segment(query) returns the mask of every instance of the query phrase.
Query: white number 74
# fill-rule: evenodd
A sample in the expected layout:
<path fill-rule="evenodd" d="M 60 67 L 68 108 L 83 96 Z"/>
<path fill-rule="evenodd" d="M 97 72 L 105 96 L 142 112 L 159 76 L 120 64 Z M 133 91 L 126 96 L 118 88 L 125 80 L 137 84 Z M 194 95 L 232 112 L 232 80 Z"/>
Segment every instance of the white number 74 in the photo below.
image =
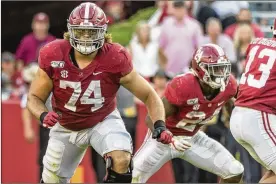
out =
<path fill-rule="evenodd" d="M 80 99 L 80 103 L 83 104 L 94 104 L 94 107 L 91 108 L 92 113 L 93 112 L 99 109 L 103 106 L 103 101 L 104 103 L 105 99 L 106 98 L 102 97 L 101 90 L 100 81 L 98 80 L 94 80 L 96 81 L 91 81 L 88 87 L 81 98 Z M 81 82 L 74 82 L 70 81 L 60 80 L 60 88 L 65 89 L 68 87 L 74 89 L 73 93 L 69 100 L 65 105 L 64 107 L 72 111 L 76 112 L 76 103 L 79 98 L 82 91 L 81 86 Z M 89 98 L 90 96 L 94 91 L 94 98 Z"/>

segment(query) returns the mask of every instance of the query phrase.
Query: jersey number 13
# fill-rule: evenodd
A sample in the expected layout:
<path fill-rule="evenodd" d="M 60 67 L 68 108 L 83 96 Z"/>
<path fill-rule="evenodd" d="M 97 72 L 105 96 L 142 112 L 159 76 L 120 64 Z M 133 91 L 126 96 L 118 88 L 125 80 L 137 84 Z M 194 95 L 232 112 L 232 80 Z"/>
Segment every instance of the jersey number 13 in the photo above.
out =
<path fill-rule="evenodd" d="M 270 71 L 272 68 L 276 59 L 276 51 L 271 49 L 266 48 L 261 50 L 257 57 L 256 55 L 258 51 L 260 46 L 255 46 L 250 50 L 249 55 L 249 57 L 245 68 L 245 72 L 242 75 L 240 80 L 240 84 L 245 84 L 247 81 L 248 86 L 254 87 L 257 88 L 261 88 L 265 86 L 267 80 L 268 80 L 270 73 Z M 268 57 L 268 60 L 266 64 L 262 63 L 260 65 L 258 70 L 262 72 L 260 78 L 261 79 L 255 79 L 253 74 L 250 74 L 249 71 L 251 65 L 255 60 L 264 58 L 265 56 Z M 247 73 L 249 75 L 246 77 Z"/>

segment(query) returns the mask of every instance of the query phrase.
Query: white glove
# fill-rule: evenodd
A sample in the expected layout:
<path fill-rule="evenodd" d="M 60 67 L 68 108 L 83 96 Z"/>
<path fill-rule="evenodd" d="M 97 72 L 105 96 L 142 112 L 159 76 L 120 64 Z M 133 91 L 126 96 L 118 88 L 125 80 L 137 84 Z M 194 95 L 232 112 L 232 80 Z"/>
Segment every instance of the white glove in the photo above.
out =
<path fill-rule="evenodd" d="M 182 138 L 183 139 L 176 139 L 174 136 L 172 139 L 172 142 L 170 143 L 173 148 L 179 151 L 184 151 L 191 147 L 192 146 L 189 142 Z"/>

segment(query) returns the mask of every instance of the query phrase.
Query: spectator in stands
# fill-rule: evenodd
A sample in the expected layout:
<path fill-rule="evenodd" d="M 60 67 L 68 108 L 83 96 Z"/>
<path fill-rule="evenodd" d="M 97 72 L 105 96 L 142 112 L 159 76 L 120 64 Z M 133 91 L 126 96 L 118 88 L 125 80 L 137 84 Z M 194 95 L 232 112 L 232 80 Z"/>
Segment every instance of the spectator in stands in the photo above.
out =
<path fill-rule="evenodd" d="M 236 29 L 234 35 L 234 45 L 236 50 L 238 65 L 238 70 L 236 74 L 236 76 L 240 76 L 241 72 L 242 73 L 245 66 L 246 52 L 247 48 L 251 41 L 254 37 L 254 33 L 249 24 L 240 24 Z"/>
<path fill-rule="evenodd" d="M 32 122 L 33 118 L 31 113 L 27 108 L 27 90 L 26 92 L 23 96 L 20 104 L 22 111 L 21 110 L 22 114 L 21 113 L 23 124 L 24 137 L 27 142 L 32 143 L 34 142 L 36 135 L 35 137 L 34 129 L 32 125 Z M 42 160 L 43 162 L 43 156 L 45 155 L 47 146 L 48 145 L 49 135 L 50 129 L 44 127 L 40 125 L 39 128 L 39 148 L 38 163 L 40 168 L 39 172 L 38 181 L 40 180 L 42 173 L 43 169 L 43 165 Z M 35 62 L 27 65 L 22 71 L 22 75 L 27 87 L 28 90 L 29 88 L 31 83 L 34 79 L 37 71 L 39 67 L 37 63 Z M 50 95 L 47 100 L 45 104 L 48 110 L 52 111 L 51 99 L 51 95 Z"/>
<path fill-rule="evenodd" d="M 194 17 L 194 13 L 193 15 L 194 9 L 195 1 L 191 0 L 186 0 L 184 1 L 187 11 L 187 12 L 190 17 Z"/>
<path fill-rule="evenodd" d="M 106 13 L 107 19 L 109 20 L 109 24 L 113 24 L 120 21 L 124 19 L 126 15 L 126 12 L 124 10 L 124 1 L 100 1 L 95 3 L 100 6 Z"/>
<path fill-rule="evenodd" d="M 33 143 L 35 139 L 35 135 L 34 130 L 32 126 L 32 115 L 26 106 L 27 104 L 27 90 L 26 92 L 23 96 L 21 101 L 22 115 L 23 125 L 24 137 L 27 142 L 32 143 Z M 30 84 L 34 78 L 34 76 L 38 69 L 38 65 L 36 64 L 29 64 L 29 66 L 26 66 L 22 71 L 22 73 L 23 79 L 27 87 L 28 89 L 30 85 Z"/>
<path fill-rule="evenodd" d="M 11 85 L 10 82 L 11 84 L 10 80 L 7 75 L 4 74 L 4 76 L 2 71 L 1 78 L 1 100 L 3 101 L 8 100 L 12 91 Z"/>
<path fill-rule="evenodd" d="M 255 38 L 256 37 L 264 37 L 264 33 L 261 31 L 260 27 L 256 24 L 252 23 L 252 18 L 251 13 L 249 9 L 241 9 L 239 13 L 236 18 L 237 18 L 237 23 L 234 24 L 229 26 L 224 32 L 226 34 L 233 39 L 234 37 L 234 33 L 238 25 L 242 24 L 246 24 L 250 25 L 251 29 L 253 30 Z"/>
<path fill-rule="evenodd" d="M 151 28 L 151 40 L 154 42 L 158 42 L 160 35 L 161 30 L 160 27 L 166 17 L 169 16 L 168 11 L 168 9 L 169 5 L 168 5 L 170 1 L 156 1 L 156 5 L 157 9 L 154 13 L 148 20 L 148 24 Z"/>
<path fill-rule="evenodd" d="M 142 21 L 138 23 L 136 30 L 136 37 L 134 37 L 130 43 L 129 49 L 131 56 L 132 54 L 132 59 L 134 67 L 139 74 L 146 78 L 152 77 L 158 69 L 159 68 L 158 61 L 158 51 L 159 47 L 158 43 L 152 41 L 150 33 L 151 33 L 151 28 L 146 22 Z"/>
<path fill-rule="evenodd" d="M 246 1 L 221 1 L 215 0 L 217 1 L 212 2 L 211 6 L 216 12 L 219 16 L 222 22 L 223 31 L 224 30 L 229 26 L 235 23 L 236 23 L 236 16 L 242 8 L 243 9 L 248 9 L 249 7 L 249 3 Z"/>
<path fill-rule="evenodd" d="M 222 33 L 222 26 L 220 20 L 216 18 L 209 18 L 207 21 L 206 30 L 207 34 L 203 39 L 202 45 L 204 44 L 211 43 L 216 44 L 223 48 L 229 59 L 232 63 L 232 72 L 237 73 L 238 69 L 237 63 L 237 59 L 236 50 L 233 42 L 229 36 Z"/>
<path fill-rule="evenodd" d="M 2 65 L 1 63 L 2 72 L 1 76 L 3 77 L 1 78 L 2 84 L 2 100 L 13 99 L 20 99 L 25 91 L 24 82 L 22 78 L 21 73 L 16 71 L 15 64 L 15 58 L 13 54 L 9 52 L 3 52 L 1 57 Z"/>
<path fill-rule="evenodd" d="M 208 19 L 212 17 L 217 18 L 219 18 L 218 14 L 213 10 L 211 6 L 210 6 L 213 1 L 207 0 L 209 1 L 197 1 L 198 3 L 198 11 L 194 13 L 196 13 L 196 17 L 199 22 L 200 22 L 204 29 L 204 34 L 206 34 L 206 23 Z"/>
<path fill-rule="evenodd" d="M 2 100 L 6 100 L 9 99 L 10 95 L 12 91 L 13 87 L 12 88 L 11 78 L 15 70 L 15 63 L 14 65 L 15 60 L 12 54 L 8 52 L 3 52 L 1 58 L 1 71 L 2 69 L 1 78 L 1 82 L 2 96 Z"/>
<path fill-rule="evenodd" d="M 193 18 L 194 17 L 193 13 L 194 9 L 194 4 L 196 3 L 192 0 L 176 0 L 179 1 L 183 2 L 185 7 L 186 7 L 186 11 L 188 16 Z M 166 3 L 168 7 L 168 15 L 173 15 L 174 9 L 174 1 L 165 1 L 163 2 L 167 2 Z"/>
<path fill-rule="evenodd" d="M 154 76 L 150 78 L 150 82 L 152 83 L 155 90 L 160 97 L 163 97 L 167 83 L 170 79 L 170 78 L 166 73 L 164 70 L 160 69 L 155 73 L 155 75 Z"/>
<path fill-rule="evenodd" d="M 162 11 L 160 12 L 161 14 L 159 15 L 161 15 L 158 20 L 157 23 L 159 24 L 163 22 L 164 18 L 168 16 L 169 15 L 168 12 L 168 3 L 170 2 L 166 1 L 156 1 L 156 5 L 158 9 L 158 10 Z"/>
<path fill-rule="evenodd" d="M 18 61 L 17 66 L 18 64 L 18 70 L 21 70 L 23 66 L 35 61 L 37 61 L 40 48 L 46 44 L 47 43 L 52 41 L 56 38 L 53 36 L 48 32 L 50 24 L 49 22 L 49 18 L 47 14 L 41 12 L 36 14 L 35 14 L 32 21 L 32 28 L 33 32 L 30 33 L 25 36 L 24 36 L 19 45 L 16 52 L 16 58 Z"/>
<path fill-rule="evenodd" d="M 209 18 L 207 21 L 206 30 L 207 34 L 203 39 L 202 44 L 206 44 L 211 43 L 219 45 L 225 52 L 231 62 L 234 63 L 236 62 L 236 54 L 234 45 L 232 40 L 226 35 L 222 33 L 222 26 L 220 20 L 216 18 Z"/>
<path fill-rule="evenodd" d="M 166 18 L 163 23 L 161 27 L 161 33 L 159 43 L 160 48 L 159 51 L 159 56 L 160 66 L 171 76 L 187 71 L 188 71 L 190 62 L 192 57 L 192 55 L 195 50 L 199 45 L 201 41 L 203 35 L 202 30 L 199 23 L 194 19 L 189 17 L 184 3 L 183 1 L 173 1 L 173 9 L 172 16 Z"/>

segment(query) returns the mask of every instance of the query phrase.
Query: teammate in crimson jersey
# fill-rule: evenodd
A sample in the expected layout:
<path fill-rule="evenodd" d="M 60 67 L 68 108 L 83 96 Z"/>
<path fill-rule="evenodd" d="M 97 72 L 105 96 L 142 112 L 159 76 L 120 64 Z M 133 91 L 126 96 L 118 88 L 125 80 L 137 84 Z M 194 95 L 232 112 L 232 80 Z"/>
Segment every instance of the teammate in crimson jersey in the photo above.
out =
<path fill-rule="evenodd" d="M 276 63 L 276 20 L 275 18 L 274 27 L 274 33 L 273 31 L 274 38 L 257 38 L 252 40 L 247 50 L 247 57 L 245 70 L 241 77 L 237 99 L 235 103 L 235 107 L 232 113 L 230 123 L 230 129 L 235 139 L 250 153 L 253 158 L 265 167 L 269 171 L 263 177 L 260 182 L 263 183 L 276 183 L 276 175 L 275 177 L 276 169 Z"/>
<path fill-rule="evenodd" d="M 107 20 L 103 11 L 93 3 L 86 2 L 81 4 L 74 9 L 71 13 L 68 20 L 68 33 L 65 33 L 64 39 L 54 41 L 48 44 L 40 50 L 39 61 L 40 68 L 35 79 L 32 83 L 28 97 L 28 108 L 35 116 L 41 120 L 43 126 L 51 128 L 49 141 L 46 153 L 43 160 L 44 169 L 41 182 L 50 183 L 69 183 L 72 176 L 76 168 L 81 161 L 85 153 L 88 146 L 93 146 L 98 153 L 105 158 L 107 167 L 107 173 L 103 182 L 110 182 L 120 183 L 131 182 L 132 178 L 131 156 L 132 152 L 132 141 L 116 108 L 115 97 L 120 85 L 125 87 L 146 104 L 150 115 L 154 123 L 155 128 L 154 133 L 157 140 L 165 144 L 169 144 L 172 139 L 172 135 L 165 127 L 165 116 L 164 107 L 161 100 L 146 80 L 145 80 L 133 70 L 131 59 L 125 48 L 118 44 L 110 43 L 110 39 L 106 36 L 107 24 Z M 53 91 L 52 105 L 54 111 L 48 112 L 44 104 L 51 91 Z"/>
<path fill-rule="evenodd" d="M 207 44 L 199 48 L 195 53 L 192 62 L 192 67 L 191 72 L 183 75 L 176 76 L 167 86 L 163 100 L 166 116 L 166 126 L 174 135 L 172 145 L 166 145 L 158 142 L 150 137 L 151 132 L 149 131 L 141 148 L 137 152 L 134 158 L 133 182 L 144 183 L 158 170 L 168 161 L 174 158 L 181 158 L 200 168 L 218 175 L 226 182 L 231 182 L 238 183 L 241 179 L 244 168 L 241 163 L 236 160 L 221 144 L 210 138 L 203 132 L 198 129 L 213 117 L 218 114 L 223 105 L 235 95 L 237 90 L 237 85 L 235 79 L 230 73 L 231 65 L 224 52 L 219 46 L 212 44 Z M 153 131 L 153 127 L 149 118 L 147 120 L 149 128 Z"/>

